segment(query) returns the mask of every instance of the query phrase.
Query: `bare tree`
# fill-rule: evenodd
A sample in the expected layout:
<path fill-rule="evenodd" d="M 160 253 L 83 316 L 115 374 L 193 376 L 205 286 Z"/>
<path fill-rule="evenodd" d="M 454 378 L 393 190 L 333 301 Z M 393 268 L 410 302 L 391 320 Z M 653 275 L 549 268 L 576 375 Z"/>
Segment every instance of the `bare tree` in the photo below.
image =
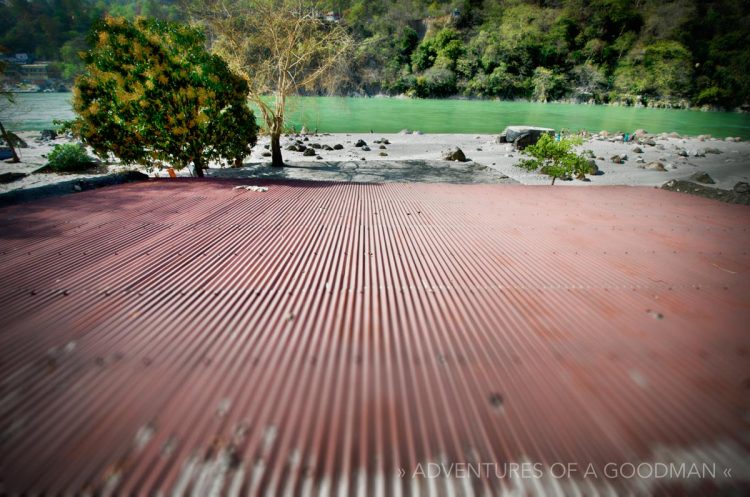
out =
<path fill-rule="evenodd" d="M 190 3 L 193 18 L 207 28 L 214 52 L 225 58 L 233 69 L 246 78 L 250 87 L 249 96 L 259 109 L 271 138 L 272 166 L 284 166 L 279 138 L 284 131 L 285 113 L 288 98 L 303 91 L 333 90 L 346 72 L 353 40 L 337 20 L 327 19 L 322 9 L 322 2 L 315 0 L 203 0 Z"/>

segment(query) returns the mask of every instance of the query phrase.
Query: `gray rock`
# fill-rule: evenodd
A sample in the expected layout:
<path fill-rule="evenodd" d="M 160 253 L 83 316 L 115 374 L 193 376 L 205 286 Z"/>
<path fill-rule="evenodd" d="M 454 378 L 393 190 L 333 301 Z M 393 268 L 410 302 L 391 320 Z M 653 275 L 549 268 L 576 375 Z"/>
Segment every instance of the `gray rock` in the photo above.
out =
<path fill-rule="evenodd" d="M 322 149 L 323 150 L 330 151 L 334 150 L 332 149 L 334 148 L 327 144 L 326 144 L 321 147 Z"/>
<path fill-rule="evenodd" d="M 413 133 L 409 130 L 407 129 L 403 129 L 398 133 L 401 135 L 408 135 Z"/>
<path fill-rule="evenodd" d="M 707 173 L 703 171 L 698 171 L 690 176 L 690 179 L 697 182 L 705 184 L 716 184 L 712 177 Z"/>
<path fill-rule="evenodd" d="M 639 147 L 637 146 L 632 149 L 632 152 L 638 154 L 642 154 L 643 152 L 643 150 Z"/>
<path fill-rule="evenodd" d="M 599 175 L 601 172 L 598 167 L 595 160 L 591 159 L 588 160 L 589 168 L 589 174 L 594 175 Z"/>
<path fill-rule="evenodd" d="M 647 139 L 642 141 L 642 145 L 643 144 L 650 146 L 656 146 L 656 142 L 653 138 L 649 138 Z"/>
<path fill-rule="evenodd" d="M 57 138 L 57 133 L 55 130 L 47 129 L 46 129 L 41 131 L 40 138 L 41 141 L 46 141 L 53 140 Z"/>
<path fill-rule="evenodd" d="M 385 152 L 379 152 L 379 156 L 385 157 L 389 155 Z"/>
<path fill-rule="evenodd" d="M 618 164 L 622 164 L 625 162 L 626 158 L 626 156 L 615 155 L 610 158 L 610 159 L 613 163 Z"/>
<path fill-rule="evenodd" d="M 500 136 L 505 136 L 506 142 L 514 144 L 517 149 L 522 150 L 528 146 L 536 144 L 539 139 L 543 134 L 554 135 L 554 130 L 555 129 L 529 126 L 507 126 Z"/>
<path fill-rule="evenodd" d="M 388 148 L 384 145 L 380 145 L 379 148 L 379 149 L 384 150 Z"/>
<path fill-rule="evenodd" d="M 339 144 L 335 144 L 333 147 L 334 150 L 342 150 L 344 148 L 343 145 Z"/>
<path fill-rule="evenodd" d="M 362 147 L 367 146 L 367 145 L 365 141 L 361 139 L 358 139 L 354 146 L 357 147 Z"/>
<path fill-rule="evenodd" d="M 721 154 L 722 152 L 718 148 L 712 147 L 708 147 L 703 150 L 705 154 Z"/>
<path fill-rule="evenodd" d="M 733 190 L 736 193 L 742 194 L 746 194 L 750 193 L 750 183 L 744 182 L 739 182 L 734 185 Z"/>
<path fill-rule="evenodd" d="M 365 145 L 361 147 L 361 150 L 364 151 L 370 151 L 371 149 L 366 145 Z"/>
<path fill-rule="evenodd" d="M 314 149 L 320 149 L 322 148 L 321 144 L 317 143 L 313 143 L 309 145 Z"/>
<path fill-rule="evenodd" d="M 262 155 L 264 157 L 271 157 L 272 155 L 272 153 L 267 151 L 265 152 L 263 152 Z"/>
<path fill-rule="evenodd" d="M 315 156 L 317 155 L 316 151 L 312 148 L 308 148 L 304 150 L 303 156 Z"/>
<path fill-rule="evenodd" d="M 468 160 L 463 152 L 460 148 L 456 147 L 449 150 L 443 154 L 443 160 L 452 161 L 456 161 L 465 162 Z"/>
<path fill-rule="evenodd" d="M 666 169 L 663 163 L 658 161 L 654 161 L 649 163 L 645 166 L 645 169 L 664 172 L 666 171 Z"/>
<path fill-rule="evenodd" d="M 684 149 L 680 149 L 677 153 L 677 155 L 683 157 L 687 157 L 689 156 L 688 152 Z"/>

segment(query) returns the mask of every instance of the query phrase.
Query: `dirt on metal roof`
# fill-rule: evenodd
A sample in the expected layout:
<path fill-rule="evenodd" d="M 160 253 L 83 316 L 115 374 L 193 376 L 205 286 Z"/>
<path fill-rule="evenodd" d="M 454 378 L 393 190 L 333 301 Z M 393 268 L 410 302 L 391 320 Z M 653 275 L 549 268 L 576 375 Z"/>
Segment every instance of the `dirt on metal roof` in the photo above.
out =
<path fill-rule="evenodd" d="M 621 187 L 579 188 L 502 185 L 368 184 L 259 181 L 268 191 L 233 189 L 242 182 L 165 180 L 117 186 L 0 209 L 0 494 L 17 495 L 725 495 L 750 491 L 748 447 L 750 356 L 750 209 L 656 189 Z"/>

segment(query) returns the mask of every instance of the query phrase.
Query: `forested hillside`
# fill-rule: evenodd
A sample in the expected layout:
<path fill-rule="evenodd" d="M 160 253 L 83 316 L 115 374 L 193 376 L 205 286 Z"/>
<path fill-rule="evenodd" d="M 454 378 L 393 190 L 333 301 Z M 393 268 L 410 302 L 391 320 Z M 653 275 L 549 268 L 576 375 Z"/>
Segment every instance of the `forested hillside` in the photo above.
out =
<path fill-rule="evenodd" d="M 358 42 L 357 55 L 349 80 L 342 91 L 367 94 L 384 93 L 425 97 L 468 96 L 546 100 L 573 99 L 580 101 L 611 102 L 651 105 L 706 105 L 732 108 L 750 103 L 750 3 L 745 0 L 535 0 L 322 0 L 320 10 L 336 12 Z M 0 43 L 13 52 L 22 51 L 58 61 L 61 75 L 69 77 L 77 71 L 77 53 L 85 44 L 85 34 L 92 21 L 105 13 L 130 16 L 140 15 L 179 18 L 181 11 L 174 2 L 134 1 L 47 0 L 43 1 L 7 0 L 0 7 Z"/>

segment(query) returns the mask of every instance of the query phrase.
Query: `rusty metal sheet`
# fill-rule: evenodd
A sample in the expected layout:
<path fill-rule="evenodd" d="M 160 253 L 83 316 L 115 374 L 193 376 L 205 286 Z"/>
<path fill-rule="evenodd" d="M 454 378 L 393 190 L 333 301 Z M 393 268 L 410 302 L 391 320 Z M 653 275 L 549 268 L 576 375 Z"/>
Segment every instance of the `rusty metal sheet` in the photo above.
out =
<path fill-rule="evenodd" d="M 117 186 L 0 209 L 0 495 L 725 495 L 749 492 L 750 288 L 750 209 L 655 189 L 618 187 L 581 188 L 480 185 L 259 182 L 268 192 L 234 190 L 239 181 L 166 180 Z"/>

